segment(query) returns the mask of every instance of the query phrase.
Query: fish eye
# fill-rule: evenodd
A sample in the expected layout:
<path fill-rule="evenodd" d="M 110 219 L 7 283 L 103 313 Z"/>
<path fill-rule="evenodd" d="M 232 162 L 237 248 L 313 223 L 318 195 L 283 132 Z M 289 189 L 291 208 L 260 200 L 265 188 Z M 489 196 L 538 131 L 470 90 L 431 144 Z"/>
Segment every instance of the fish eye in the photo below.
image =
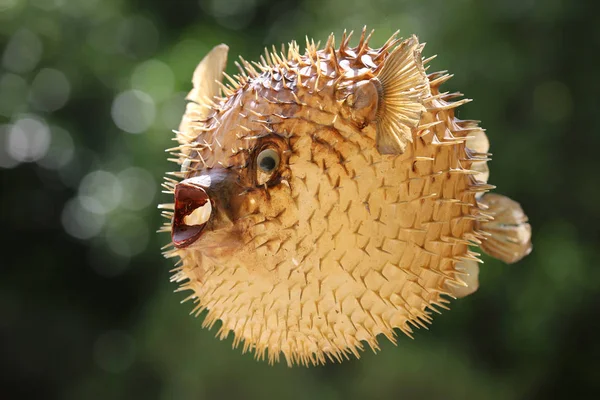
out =
<path fill-rule="evenodd" d="M 257 170 L 257 176 L 256 178 L 257 184 L 261 186 L 267 183 L 271 179 L 273 174 L 279 166 L 280 162 L 280 157 L 277 151 L 273 149 L 268 148 L 261 151 L 258 156 L 256 160 Z"/>
<path fill-rule="evenodd" d="M 257 160 L 257 164 L 260 170 L 266 173 L 270 173 L 277 169 L 279 165 L 280 159 L 278 154 L 275 150 L 271 149 L 265 149 L 258 154 Z"/>

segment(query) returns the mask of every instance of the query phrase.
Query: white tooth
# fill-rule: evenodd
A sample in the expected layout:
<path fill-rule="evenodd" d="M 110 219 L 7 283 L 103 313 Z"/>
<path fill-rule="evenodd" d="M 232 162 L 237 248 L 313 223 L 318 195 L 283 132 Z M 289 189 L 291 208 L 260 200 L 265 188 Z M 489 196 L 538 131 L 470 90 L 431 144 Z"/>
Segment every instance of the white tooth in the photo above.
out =
<path fill-rule="evenodd" d="M 211 184 L 211 180 L 210 176 L 206 175 L 199 175 L 201 176 L 197 176 L 190 178 L 186 179 L 180 182 L 180 184 L 191 184 L 197 186 L 199 186 L 205 188 L 209 188 Z"/>
<path fill-rule="evenodd" d="M 197 225 L 201 225 L 205 223 L 209 220 L 212 211 L 212 207 L 210 201 L 208 201 L 202 206 L 197 208 L 191 213 L 183 218 L 183 223 L 188 226 Z"/>

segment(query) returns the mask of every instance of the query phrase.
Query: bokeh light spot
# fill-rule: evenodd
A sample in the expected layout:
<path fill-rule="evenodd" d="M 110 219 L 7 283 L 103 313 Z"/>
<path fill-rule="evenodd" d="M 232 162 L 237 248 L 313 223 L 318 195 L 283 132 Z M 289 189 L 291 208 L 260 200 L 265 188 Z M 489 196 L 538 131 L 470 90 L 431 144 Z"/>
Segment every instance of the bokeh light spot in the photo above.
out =
<path fill-rule="evenodd" d="M 51 138 L 49 128 L 43 120 L 33 116 L 25 116 L 15 122 L 10 129 L 8 139 L 7 148 L 8 152 L 12 158 L 20 162 L 29 162 L 38 160 L 44 156 L 48 150 Z"/>
<path fill-rule="evenodd" d="M 62 128 L 56 126 L 50 127 L 51 135 L 51 139 L 48 151 L 44 157 L 36 162 L 43 167 L 49 169 L 59 169 L 70 163 L 74 156 L 75 150 L 74 142 L 69 132 Z"/>
<path fill-rule="evenodd" d="M 101 231 L 105 221 L 105 215 L 91 212 L 82 206 L 81 198 L 77 197 L 70 200 L 66 203 L 61 216 L 61 220 L 63 227 L 68 234 L 79 239 L 89 239 L 98 235 Z"/>
<path fill-rule="evenodd" d="M 2 60 L 3 65 L 6 69 L 16 73 L 25 73 L 33 70 L 38 63 L 42 55 L 43 49 L 42 43 L 36 34 L 27 29 L 20 29 L 11 37 L 5 49 Z"/>
<path fill-rule="evenodd" d="M 118 43 L 120 51 L 130 57 L 138 58 L 151 56 L 155 51 L 158 44 L 159 33 L 154 23 L 149 19 L 139 15 L 135 15 L 122 21 L 118 33 Z"/>
<path fill-rule="evenodd" d="M 105 214 L 115 209 L 119 204 L 122 198 L 123 192 L 123 188 L 118 178 L 113 174 L 107 171 L 97 170 L 88 174 L 81 180 L 79 188 L 79 194 L 83 207 L 90 212 L 98 214 Z"/>
<path fill-rule="evenodd" d="M 112 106 L 112 117 L 116 125 L 125 132 L 132 133 L 140 133 L 146 131 L 154 122 L 156 111 L 155 101 L 147 94 L 138 90 L 129 90 L 119 94 L 115 99 Z"/>
<path fill-rule="evenodd" d="M 153 202 L 156 192 L 157 186 L 155 181 L 151 174 L 146 170 L 138 167 L 131 167 L 122 171 L 117 175 L 123 189 L 123 195 L 121 205 L 123 207 L 130 210 L 140 210 L 146 208 Z"/>
<path fill-rule="evenodd" d="M 35 107 L 42 111 L 53 112 L 63 107 L 66 103 L 69 97 L 70 91 L 70 82 L 62 72 L 55 69 L 44 68 L 37 74 L 32 83 L 30 95 L 31 101 Z"/>
<path fill-rule="evenodd" d="M 155 101 L 159 102 L 169 97 L 172 93 L 175 81 L 173 72 L 167 64 L 155 59 L 151 59 L 138 65 L 134 71 L 131 78 L 131 85 L 133 89 L 137 89 L 149 94 Z"/>
<path fill-rule="evenodd" d="M 195 68 L 202 58 L 200 54 L 205 54 L 211 49 L 205 44 L 198 40 L 190 38 L 186 38 L 177 42 L 170 50 L 167 62 L 172 69 L 177 80 L 186 87 L 191 87 L 191 78 Z"/>

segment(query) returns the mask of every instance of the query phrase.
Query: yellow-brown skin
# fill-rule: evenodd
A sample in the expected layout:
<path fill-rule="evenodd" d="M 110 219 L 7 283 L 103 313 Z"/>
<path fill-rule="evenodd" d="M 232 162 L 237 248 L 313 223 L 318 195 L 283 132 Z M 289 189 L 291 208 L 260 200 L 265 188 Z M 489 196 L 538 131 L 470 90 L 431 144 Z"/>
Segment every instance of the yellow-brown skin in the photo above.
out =
<path fill-rule="evenodd" d="M 410 336 L 413 327 L 425 327 L 431 320 L 431 312 L 446 307 L 447 297 L 461 297 L 477 289 L 478 255 L 468 249 L 486 240 L 485 225 L 492 220 L 493 207 L 486 211 L 484 192 L 493 187 L 486 185 L 487 138 L 475 122 L 456 120 L 453 109 L 464 102 L 448 102 L 455 94 L 440 94 L 439 86 L 450 77 L 442 74 L 424 74 L 420 46 L 415 36 L 401 43 L 393 37 L 381 49 L 371 49 L 364 34 L 358 46 L 351 48 L 345 35 L 339 47 L 334 47 L 333 36 L 321 51 L 311 42 L 302 56 L 293 42 L 286 56 L 273 53 L 256 69 L 246 62 L 241 74 L 221 99 L 209 100 L 195 92 L 178 133 L 177 162 L 183 165 L 182 172 L 174 174 L 184 182 L 168 179 L 165 187 L 175 192 L 191 178 L 211 176 L 211 184 L 198 190 L 211 201 L 212 211 L 201 233 L 183 244 L 174 239 L 176 247 L 166 252 L 167 256 L 180 258 L 174 277 L 183 290 L 191 290 L 197 313 L 206 309 L 205 326 L 221 320 L 220 338 L 234 332 L 234 347 L 243 341 L 243 351 L 254 350 L 256 357 L 274 362 L 283 354 L 288 364 L 316 364 L 360 355 L 364 342 L 376 351 L 378 334 L 396 342 L 396 327 Z M 263 172 L 257 162 L 258 155 L 269 147 L 281 158 L 275 172 Z M 515 261 L 530 251 L 529 237 L 522 238 L 510 261 Z M 410 90 L 394 98 L 392 85 L 404 85 L 407 78 Z M 394 73 L 390 60 L 405 60 L 397 65 L 409 74 Z M 224 69 L 223 56 L 211 56 L 221 63 L 216 69 Z M 172 222 L 164 230 L 176 230 L 176 217 Z M 466 148 L 465 141 L 477 139 L 472 148 Z M 207 77 L 206 65 L 196 73 Z M 182 208 L 176 203 L 163 208 Z M 519 230 L 527 222 L 519 219 Z"/>

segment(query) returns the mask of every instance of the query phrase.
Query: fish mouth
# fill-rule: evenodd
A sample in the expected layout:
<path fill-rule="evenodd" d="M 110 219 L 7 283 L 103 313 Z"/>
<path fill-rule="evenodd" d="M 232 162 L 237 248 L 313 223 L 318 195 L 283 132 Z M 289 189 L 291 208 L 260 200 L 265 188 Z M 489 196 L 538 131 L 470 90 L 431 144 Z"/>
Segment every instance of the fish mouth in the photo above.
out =
<path fill-rule="evenodd" d="M 176 248 L 184 248 L 188 247 L 197 241 L 202 235 L 211 217 L 213 205 L 209 196 L 205 189 L 210 185 L 210 180 L 206 181 L 207 177 L 201 176 L 187 179 L 179 183 L 175 189 L 175 208 L 173 217 L 171 234 L 173 243 Z"/>

